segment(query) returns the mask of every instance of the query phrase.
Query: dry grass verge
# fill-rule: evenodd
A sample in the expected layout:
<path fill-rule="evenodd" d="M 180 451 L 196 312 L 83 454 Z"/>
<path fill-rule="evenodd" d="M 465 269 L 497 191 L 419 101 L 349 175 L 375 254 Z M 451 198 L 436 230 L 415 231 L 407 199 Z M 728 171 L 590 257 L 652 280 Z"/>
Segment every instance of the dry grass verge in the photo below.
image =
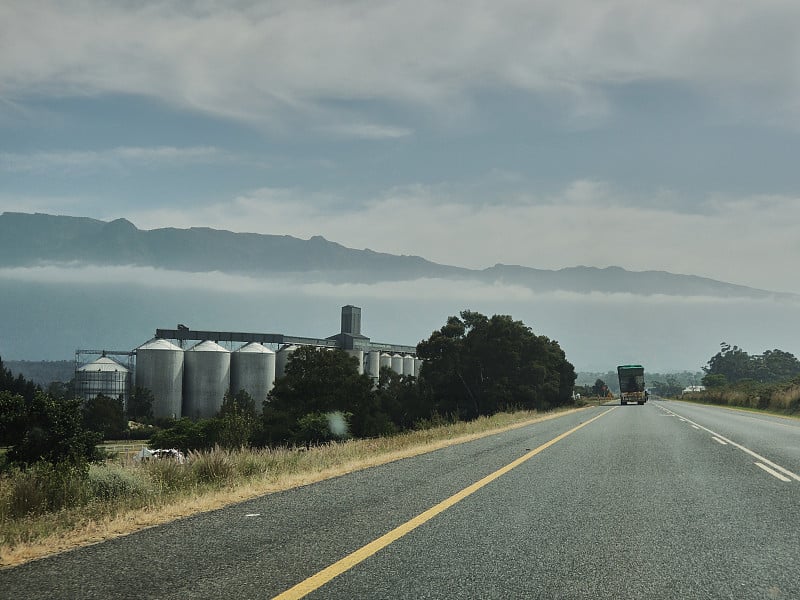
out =
<path fill-rule="evenodd" d="M 255 497 L 320 481 L 362 469 L 418 455 L 567 414 L 582 409 L 567 409 L 544 414 L 532 412 L 505 413 L 467 423 L 458 423 L 406 433 L 397 436 L 335 443 L 302 451 L 292 449 L 227 451 L 219 449 L 210 452 L 193 454 L 187 466 L 163 461 L 139 464 L 127 459 L 92 467 L 87 479 L 92 497 L 80 506 L 19 516 L 13 514 L 11 494 L 21 494 L 9 484 L 8 478 L 0 480 L 0 565 L 7 567 L 77 547 L 96 543 L 197 513 L 214 510 Z M 22 499 L 29 504 L 36 498 L 34 489 L 24 492 L 33 495 Z"/>
<path fill-rule="evenodd" d="M 762 384 L 749 381 L 738 384 L 716 388 L 709 388 L 702 392 L 696 392 L 682 395 L 681 400 L 720 405 L 729 407 L 770 412 L 784 416 L 797 416 L 800 411 L 800 378 L 793 381 L 781 384 Z"/>

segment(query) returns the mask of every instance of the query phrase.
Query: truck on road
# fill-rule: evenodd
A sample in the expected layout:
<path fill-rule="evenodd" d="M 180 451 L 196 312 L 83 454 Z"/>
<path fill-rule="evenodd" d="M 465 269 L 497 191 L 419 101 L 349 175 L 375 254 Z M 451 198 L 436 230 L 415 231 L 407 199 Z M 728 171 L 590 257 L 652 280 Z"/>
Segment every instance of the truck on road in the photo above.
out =
<path fill-rule="evenodd" d="M 648 398 L 648 394 L 645 387 L 644 373 L 644 369 L 642 365 L 622 365 L 617 367 L 620 390 L 620 401 L 623 406 L 630 402 L 636 402 L 640 405 L 644 404 Z"/>

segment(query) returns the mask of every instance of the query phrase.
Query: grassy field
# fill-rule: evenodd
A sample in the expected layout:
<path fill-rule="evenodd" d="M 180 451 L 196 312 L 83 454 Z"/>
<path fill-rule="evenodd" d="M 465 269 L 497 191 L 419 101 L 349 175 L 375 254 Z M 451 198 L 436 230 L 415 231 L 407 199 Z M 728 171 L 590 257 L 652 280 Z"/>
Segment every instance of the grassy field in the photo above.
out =
<path fill-rule="evenodd" d="M 87 476 L 61 469 L 42 468 L 24 472 L 9 472 L 0 476 L 0 565 L 9 566 L 82 545 L 91 544 L 196 513 L 215 509 L 261 495 L 323 480 L 357 470 L 417 455 L 579 410 L 574 408 L 547 413 L 523 412 L 500 414 L 466 423 L 449 424 L 385 438 L 346 441 L 312 448 L 308 451 L 288 448 L 228 451 L 220 449 L 190 454 L 187 463 L 182 465 L 169 461 L 134 462 L 127 448 L 117 457 L 98 465 L 91 465 Z"/>

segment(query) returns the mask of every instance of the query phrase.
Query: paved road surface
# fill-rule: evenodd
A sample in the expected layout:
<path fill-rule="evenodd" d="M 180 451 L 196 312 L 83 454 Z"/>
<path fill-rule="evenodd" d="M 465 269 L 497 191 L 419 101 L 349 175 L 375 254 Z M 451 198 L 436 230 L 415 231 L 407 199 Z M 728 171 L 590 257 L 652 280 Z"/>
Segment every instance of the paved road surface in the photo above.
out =
<path fill-rule="evenodd" d="M 353 564 L 335 568 L 336 577 L 315 582 L 307 598 L 743 598 L 800 598 L 800 422 L 678 402 L 652 401 L 643 406 L 598 407 L 440 451 L 252 501 L 0 572 L 0 598 L 165 598 L 169 599 L 272 598 L 356 552 Z M 376 549 L 363 547 L 394 530 L 394 537 Z M 464 497 L 452 497 L 488 476 Z M 428 520 L 408 522 L 423 514 Z M 425 513 L 439 504 L 436 515 Z"/>

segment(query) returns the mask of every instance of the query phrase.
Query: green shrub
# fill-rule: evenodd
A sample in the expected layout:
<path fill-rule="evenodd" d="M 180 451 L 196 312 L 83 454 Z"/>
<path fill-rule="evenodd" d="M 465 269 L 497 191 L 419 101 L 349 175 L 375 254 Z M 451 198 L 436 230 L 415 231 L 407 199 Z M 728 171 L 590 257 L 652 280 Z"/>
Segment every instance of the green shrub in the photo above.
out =
<path fill-rule="evenodd" d="M 31 465 L 41 462 L 57 463 L 68 463 L 82 468 L 89 461 L 99 458 L 95 447 L 102 439 L 101 435 L 84 429 L 82 421 L 81 401 L 77 399 L 65 400 L 57 400 L 38 390 L 31 401 L 24 401 L 21 396 L 13 396 L 6 392 L 0 392 L 0 431 L 3 435 L 3 442 L 9 446 L 7 457 L 9 462 L 20 466 Z"/>
<path fill-rule="evenodd" d="M 6 482 L 9 488 L 7 495 L 3 498 L 6 506 L 2 512 L 13 518 L 55 511 L 65 508 L 85 504 L 92 497 L 87 482 L 87 476 L 84 470 L 65 463 L 55 465 L 41 461 L 24 470 L 14 470 L 6 476 Z"/>
<path fill-rule="evenodd" d="M 174 422 L 169 426 L 155 433 L 150 440 L 149 444 L 151 448 L 174 448 L 186 453 L 190 451 L 209 449 L 213 448 L 217 442 L 219 428 L 220 424 L 218 419 L 210 419 L 193 421 L 185 417 Z"/>
<path fill-rule="evenodd" d="M 91 465 L 87 477 L 89 489 L 93 499 L 108 501 L 123 497 L 146 497 L 152 490 L 142 471 L 114 464 Z"/>

